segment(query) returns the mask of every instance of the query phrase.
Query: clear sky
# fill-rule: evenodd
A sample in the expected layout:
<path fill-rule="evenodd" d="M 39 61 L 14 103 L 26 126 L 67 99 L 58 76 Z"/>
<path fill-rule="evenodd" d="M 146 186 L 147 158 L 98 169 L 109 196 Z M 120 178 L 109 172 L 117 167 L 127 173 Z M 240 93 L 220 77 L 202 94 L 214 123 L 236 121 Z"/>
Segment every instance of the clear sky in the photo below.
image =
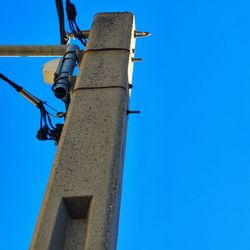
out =
<path fill-rule="evenodd" d="M 131 109 L 141 109 L 141 115 L 129 117 L 129 123 L 123 187 L 118 250 L 250 250 L 250 76 L 249 72 L 250 30 L 250 6 L 249 1 L 213 0 L 138 1 L 126 0 L 86 1 L 74 0 L 78 11 L 78 25 L 83 29 L 89 29 L 96 12 L 129 11 L 136 15 L 136 26 L 138 30 L 151 31 L 152 37 L 137 40 L 135 56 L 143 58 L 143 62 L 135 64 L 133 81 L 134 85 L 131 102 Z M 1 216 L 0 239 L 0 249 L 13 250 L 28 249 L 56 150 L 52 142 L 40 142 L 35 137 L 39 124 L 39 111 L 1 80 L 0 85 L 1 120 L 0 125 L 1 136 L 0 153 L 1 158 L 0 207 Z M 1 2 L 1 44 L 59 44 L 58 23 L 54 1 L 21 1 L 16 0 Z M 41 98 L 61 110 L 62 104 L 54 98 L 49 86 L 43 83 L 41 66 L 49 58 L 0 58 L 0 71 L 7 76 Z"/>

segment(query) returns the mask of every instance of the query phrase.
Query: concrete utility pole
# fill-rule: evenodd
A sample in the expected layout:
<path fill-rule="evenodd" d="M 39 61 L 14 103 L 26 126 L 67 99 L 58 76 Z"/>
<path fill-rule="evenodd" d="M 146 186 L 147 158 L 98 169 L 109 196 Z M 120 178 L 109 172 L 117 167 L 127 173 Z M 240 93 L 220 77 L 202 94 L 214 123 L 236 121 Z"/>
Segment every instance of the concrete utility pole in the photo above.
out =
<path fill-rule="evenodd" d="M 89 40 L 83 55 L 75 87 L 73 91 L 72 98 L 58 148 L 55 160 L 31 244 L 30 249 L 49 250 L 60 250 L 65 249 L 76 250 L 80 249 L 89 250 L 116 249 L 117 236 L 118 230 L 125 144 L 127 125 L 127 111 L 129 103 L 129 86 L 131 82 L 135 41 L 134 16 L 130 13 L 101 13 L 96 15 L 89 35 Z"/>

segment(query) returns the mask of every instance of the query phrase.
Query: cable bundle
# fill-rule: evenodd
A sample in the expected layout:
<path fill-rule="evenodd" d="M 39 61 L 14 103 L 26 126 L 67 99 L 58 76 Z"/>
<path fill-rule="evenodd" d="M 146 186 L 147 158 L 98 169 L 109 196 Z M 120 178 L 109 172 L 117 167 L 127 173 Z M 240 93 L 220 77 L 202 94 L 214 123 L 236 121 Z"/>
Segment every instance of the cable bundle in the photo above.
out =
<path fill-rule="evenodd" d="M 39 107 L 41 115 L 40 122 L 40 128 L 37 132 L 37 136 L 36 134 L 37 139 L 42 140 L 54 140 L 57 145 L 62 131 L 63 125 L 64 124 L 57 124 L 54 126 L 53 126 L 50 115 L 54 116 L 48 112 L 45 108 L 42 102 L 42 105 Z M 46 103 L 45 104 L 46 106 Z"/>
<path fill-rule="evenodd" d="M 76 20 L 77 12 L 74 4 L 73 4 L 68 0 L 66 0 L 66 10 L 68 19 L 69 27 L 74 37 L 78 39 L 83 45 L 85 47 L 87 42 L 76 22 Z M 60 34 L 60 40 L 61 44 L 68 44 L 69 40 L 69 36 L 68 32 L 65 31 L 64 20 L 64 11 L 63 4 L 62 0 L 56 0 L 56 5 L 59 22 Z"/>
<path fill-rule="evenodd" d="M 40 123 L 40 128 L 37 133 L 36 137 L 40 140 L 54 140 L 56 144 L 57 144 L 60 138 L 61 133 L 63 126 L 63 124 L 56 124 L 54 127 L 51 120 L 51 116 L 53 116 L 59 118 L 64 117 L 64 113 L 60 112 L 57 112 L 54 108 L 47 104 L 46 102 L 42 101 L 28 92 L 23 87 L 18 85 L 2 74 L 0 72 L 0 79 L 4 80 L 6 82 L 11 86 L 19 93 L 28 100 L 35 106 L 39 109 L 41 114 Z M 44 106 L 44 105 L 48 106 L 48 107 L 58 113 L 54 115 L 48 112 Z"/>
<path fill-rule="evenodd" d="M 85 47 L 87 42 L 76 22 L 76 20 L 77 12 L 74 4 L 73 4 L 68 0 L 66 0 L 66 9 L 69 25 L 70 28 L 75 38 L 77 38 Z"/>

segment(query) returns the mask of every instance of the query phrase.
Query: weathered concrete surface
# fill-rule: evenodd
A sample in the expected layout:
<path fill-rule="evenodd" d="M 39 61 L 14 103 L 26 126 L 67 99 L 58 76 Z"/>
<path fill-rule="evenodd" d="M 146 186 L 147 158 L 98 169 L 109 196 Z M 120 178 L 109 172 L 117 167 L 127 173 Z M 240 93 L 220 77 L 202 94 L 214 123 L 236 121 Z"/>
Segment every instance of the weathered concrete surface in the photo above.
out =
<path fill-rule="evenodd" d="M 132 68 L 132 53 L 125 50 L 102 50 L 85 52 L 82 60 L 74 92 L 51 174 L 31 244 L 30 249 L 51 249 L 55 250 L 68 249 L 100 250 L 104 249 L 115 250 L 116 246 L 119 218 L 121 191 L 127 120 L 126 112 L 129 100 L 128 91 L 128 84 L 131 80 Z M 134 49 L 134 18 L 132 13 L 101 13 L 96 15 L 89 36 L 88 49 L 119 48 Z M 121 86 L 124 88 L 101 88 L 108 86 Z M 78 88 L 91 87 L 87 89 Z"/>

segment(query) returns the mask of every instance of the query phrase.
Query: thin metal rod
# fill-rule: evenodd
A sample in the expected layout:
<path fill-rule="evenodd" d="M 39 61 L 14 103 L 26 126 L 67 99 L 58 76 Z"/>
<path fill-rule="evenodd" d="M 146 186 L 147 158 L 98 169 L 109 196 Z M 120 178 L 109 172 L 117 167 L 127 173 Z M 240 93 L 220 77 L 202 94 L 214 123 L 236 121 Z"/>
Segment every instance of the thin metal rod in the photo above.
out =
<path fill-rule="evenodd" d="M 88 38 L 89 36 L 90 30 L 84 30 L 82 31 L 81 32 L 81 33 L 84 38 Z M 72 33 L 67 34 L 71 37 L 74 37 L 74 34 Z"/>
<path fill-rule="evenodd" d="M 29 46 L 23 45 L 7 45 L 5 46 L 0 46 L 0 56 L 8 57 L 11 56 L 59 56 L 64 55 L 66 51 L 67 47 L 67 45 L 33 45 Z"/>

